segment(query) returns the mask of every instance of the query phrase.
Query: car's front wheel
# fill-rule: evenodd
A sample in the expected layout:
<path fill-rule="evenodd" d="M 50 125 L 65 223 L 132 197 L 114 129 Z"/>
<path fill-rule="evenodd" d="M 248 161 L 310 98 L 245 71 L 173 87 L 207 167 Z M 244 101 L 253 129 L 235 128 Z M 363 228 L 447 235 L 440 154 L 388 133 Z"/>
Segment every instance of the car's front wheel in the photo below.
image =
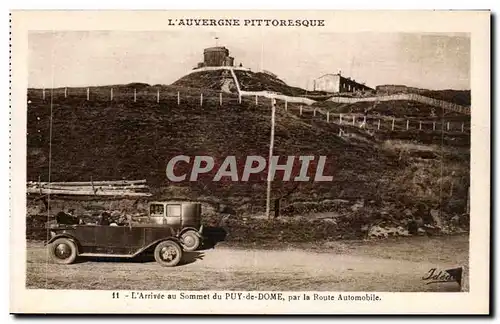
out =
<path fill-rule="evenodd" d="M 182 258 L 182 249 L 180 245 L 173 241 L 169 240 L 165 241 L 159 243 L 156 247 L 154 251 L 154 256 L 156 261 L 161 265 L 167 267 L 172 267 L 178 265 Z"/>
<path fill-rule="evenodd" d="M 71 240 L 67 238 L 61 238 L 57 239 L 49 245 L 49 254 L 51 258 L 55 263 L 60 264 L 69 264 L 73 263 L 76 259 L 77 255 L 77 247 L 75 243 Z"/>

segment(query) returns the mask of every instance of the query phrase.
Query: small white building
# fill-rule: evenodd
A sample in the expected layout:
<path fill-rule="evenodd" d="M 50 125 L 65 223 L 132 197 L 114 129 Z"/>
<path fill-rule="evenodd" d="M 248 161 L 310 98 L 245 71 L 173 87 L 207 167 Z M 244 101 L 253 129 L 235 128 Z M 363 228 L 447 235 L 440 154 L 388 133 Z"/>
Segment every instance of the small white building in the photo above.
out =
<path fill-rule="evenodd" d="M 332 93 L 352 92 L 365 91 L 370 91 L 374 89 L 362 84 L 348 78 L 344 77 L 339 73 L 336 74 L 326 74 L 314 80 L 314 91 L 322 91 Z"/>

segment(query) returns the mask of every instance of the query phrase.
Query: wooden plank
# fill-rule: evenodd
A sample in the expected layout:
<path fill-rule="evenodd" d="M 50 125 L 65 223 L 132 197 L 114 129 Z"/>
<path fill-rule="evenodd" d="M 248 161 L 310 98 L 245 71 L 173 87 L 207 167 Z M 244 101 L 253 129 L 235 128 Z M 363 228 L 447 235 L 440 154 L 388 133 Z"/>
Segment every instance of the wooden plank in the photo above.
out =
<path fill-rule="evenodd" d="M 92 182 L 94 186 L 115 185 L 120 185 L 145 184 L 146 182 L 145 178 L 144 180 L 125 180 L 103 181 L 96 181 L 90 182 L 92 181 L 84 182 L 50 182 L 50 185 L 74 186 L 92 186 Z M 44 185 L 49 184 L 48 182 L 41 182 L 40 184 Z M 39 183 L 37 182 L 30 182 L 33 183 Z"/>
<path fill-rule="evenodd" d="M 37 185 L 28 186 L 31 188 L 43 189 L 64 190 L 75 191 L 84 190 L 82 191 L 91 190 L 105 190 L 103 191 L 110 190 L 129 190 L 133 191 L 134 190 L 149 189 L 149 186 L 145 185 L 139 185 L 117 186 L 93 186 L 95 187 L 89 186 L 68 186 L 58 185 L 46 184 L 41 186 Z"/>
<path fill-rule="evenodd" d="M 91 190 L 85 190 L 87 191 L 79 190 L 72 191 L 70 190 L 62 190 L 44 189 L 40 190 L 36 188 L 27 188 L 27 193 L 47 194 L 56 195 L 63 195 L 98 196 L 126 196 L 143 197 L 147 197 L 153 195 L 150 193 L 146 193 L 123 191 L 100 191 L 100 190 L 95 193 Z"/>

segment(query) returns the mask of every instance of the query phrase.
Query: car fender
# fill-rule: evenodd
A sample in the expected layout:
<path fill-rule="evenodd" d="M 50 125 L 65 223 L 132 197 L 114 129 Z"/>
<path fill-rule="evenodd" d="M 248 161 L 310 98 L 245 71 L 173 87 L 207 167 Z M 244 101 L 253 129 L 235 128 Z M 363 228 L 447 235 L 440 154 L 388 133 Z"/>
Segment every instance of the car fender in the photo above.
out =
<path fill-rule="evenodd" d="M 132 257 L 133 257 L 137 256 L 145 251 L 150 248 L 154 246 L 155 246 L 161 242 L 171 240 L 169 241 L 173 241 L 180 245 L 182 249 L 182 246 L 181 241 L 177 238 L 173 236 L 169 237 L 167 237 L 157 240 L 156 240 L 145 246 L 140 249 L 134 253 Z"/>
<path fill-rule="evenodd" d="M 179 236 L 180 236 L 186 232 L 190 230 L 194 231 L 199 238 L 202 239 L 203 237 L 201 233 L 200 234 L 200 229 L 199 229 L 192 227 L 188 227 L 184 228 L 180 231 Z"/>
<path fill-rule="evenodd" d="M 56 240 L 60 238 L 66 238 L 70 240 L 75 244 L 77 248 L 77 252 L 80 253 L 78 252 L 82 249 L 81 248 L 80 244 L 76 238 L 69 234 L 63 233 L 65 234 L 58 234 L 52 237 L 46 244 L 47 245 L 51 244 L 52 243 Z"/>

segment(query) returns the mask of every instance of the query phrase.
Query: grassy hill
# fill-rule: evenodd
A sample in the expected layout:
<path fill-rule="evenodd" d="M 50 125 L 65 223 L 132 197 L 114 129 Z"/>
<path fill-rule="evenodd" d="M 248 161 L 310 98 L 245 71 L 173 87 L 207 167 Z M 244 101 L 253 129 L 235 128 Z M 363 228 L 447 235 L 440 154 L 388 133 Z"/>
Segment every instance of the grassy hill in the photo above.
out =
<path fill-rule="evenodd" d="M 319 91 L 310 91 L 297 87 L 290 86 L 276 76 L 261 72 L 241 71 L 234 71 L 240 83 L 241 89 L 247 91 L 264 91 L 264 90 L 281 93 L 289 96 L 306 97 L 318 100 L 329 98 L 332 95 Z"/>
<path fill-rule="evenodd" d="M 266 73 L 241 70 L 234 70 L 235 74 L 239 81 L 241 90 L 248 91 L 270 91 L 279 93 L 290 96 L 303 97 L 311 98 L 320 102 L 331 97 L 332 94 L 320 91 L 310 91 L 297 87 L 290 86 L 276 76 Z M 223 86 L 225 78 L 230 77 L 229 71 L 224 70 L 193 72 L 185 76 L 173 83 L 174 86 L 178 86 L 201 89 L 220 90 Z M 470 90 L 454 90 L 450 89 L 442 90 L 430 90 L 410 87 L 406 87 L 406 91 L 428 97 L 453 103 L 464 106 L 471 106 L 471 94 Z M 404 102 L 403 104 L 399 103 L 391 108 L 405 108 L 405 106 L 412 106 L 407 108 L 431 108 L 418 103 L 412 103 Z M 424 109 L 423 114 L 431 115 L 431 109 L 426 110 Z M 352 97 L 354 95 L 345 93 L 340 96 Z M 234 86 L 231 91 L 236 94 L 236 87 Z M 350 105 L 355 107 L 357 105 Z"/>
<path fill-rule="evenodd" d="M 68 98 L 64 97 L 64 89 L 47 90 L 43 101 L 41 89 L 28 89 L 27 132 L 27 181 L 48 181 L 49 153 L 51 149 L 51 181 L 77 181 L 129 179 L 147 179 L 155 199 L 193 199 L 205 202 L 215 210 L 221 204 L 236 210 L 238 215 L 257 215 L 265 209 L 266 173 L 252 178 L 250 182 L 210 181 L 215 171 L 196 182 L 171 183 L 166 177 L 165 168 L 169 159 L 177 155 L 211 155 L 219 165 L 226 156 L 234 154 L 241 165 L 247 155 L 268 156 L 270 129 L 270 100 L 261 98 L 256 106 L 254 98 L 244 98 L 240 105 L 236 94 L 223 94 L 223 105 L 219 103 L 220 84 L 210 73 L 201 78 L 191 75 L 170 86 L 139 83 L 90 88 L 90 101 L 86 100 L 86 88 L 68 88 Z M 285 241 L 306 241 L 337 238 L 361 238 L 367 233 L 361 229 L 372 224 L 388 224 L 406 226 L 409 218 L 418 217 L 421 204 L 444 211 L 450 216 L 464 212 L 469 178 L 470 135 L 463 133 L 445 133 L 413 130 L 379 131 L 371 133 L 355 126 L 341 125 L 348 136 L 338 137 L 339 125 L 325 120 L 323 113 L 360 113 L 371 107 L 373 103 L 339 104 L 328 102 L 315 104 L 299 115 L 299 104 L 289 104 L 286 112 L 282 101 L 278 101 L 277 107 L 274 155 L 324 155 L 328 157 L 325 174 L 334 176 L 333 182 L 309 182 L 299 183 L 276 181 L 272 182 L 272 198 L 282 198 L 281 213 L 286 216 L 300 215 L 301 219 L 291 222 L 284 218 L 278 223 L 265 223 L 259 218 L 236 218 L 228 223 L 233 240 L 245 240 L 258 234 L 273 242 L 278 234 Z M 396 101 L 382 103 L 369 111 L 368 118 L 424 118 L 433 108 L 417 104 Z M 75 202 L 54 200 L 55 211 L 69 206 L 91 210 L 96 214 L 101 210 L 128 210 L 133 213 L 145 211 L 146 203 L 133 200 L 114 202 L 80 200 Z M 30 218 L 27 229 L 32 238 L 42 238 L 47 234 L 42 228 L 46 213 L 40 218 Z M 212 211 L 204 215 L 204 222 L 217 224 L 217 213 Z M 28 206 L 35 216 L 40 210 L 36 202 Z M 52 147 L 49 144 L 52 100 Z M 323 220 L 325 213 L 335 218 Z M 132 99 L 135 88 L 138 102 Z M 319 109 L 316 117 L 312 113 L 313 108 Z M 446 118 L 470 118 L 450 115 Z M 205 100 L 200 106 L 200 92 Z M 113 101 L 109 99 L 113 87 Z M 157 104 L 158 90 L 161 98 Z"/>
<path fill-rule="evenodd" d="M 447 119 L 470 121 L 470 116 L 462 114 L 449 110 L 444 110 L 440 108 L 413 101 L 399 100 L 397 101 L 381 101 L 377 103 L 373 102 L 341 103 L 337 103 L 330 101 L 320 101 L 314 104 L 313 107 L 323 108 L 333 113 L 349 113 L 362 114 L 366 113 L 373 116 L 380 116 L 400 118 L 411 118 L 430 119 L 435 118 L 439 119 L 443 117 Z"/>
<path fill-rule="evenodd" d="M 208 71 L 194 72 L 184 76 L 180 79 L 173 83 L 174 86 L 189 88 L 215 90 L 220 91 L 223 86 L 224 78 L 228 78 L 232 80 L 230 72 L 226 70 L 216 70 L 212 71 Z M 237 91 L 234 85 L 233 90 L 235 94 Z"/>
<path fill-rule="evenodd" d="M 53 98 L 51 181 L 80 181 L 126 179 L 147 179 L 157 198 L 179 197 L 193 199 L 209 199 L 232 203 L 243 202 L 263 207 L 266 187 L 265 177 L 255 178 L 249 183 L 225 181 L 211 182 L 214 172 L 196 182 L 178 183 L 168 182 L 165 173 L 167 161 L 177 155 L 211 155 L 220 163 L 227 155 L 235 155 L 241 164 L 247 155 L 267 156 L 270 132 L 269 99 L 262 99 L 257 106 L 252 98 L 245 98 L 240 105 L 236 95 L 224 95 L 224 104 L 219 106 L 218 91 L 169 86 L 153 87 L 141 84 L 137 102 L 132 101 L 135 84 L 120 87 L 114 86 L 114 101 L 109 100 L 110 87 L 91 88 L 91 101 L 85 101 L 85 89 L 69 89 L 70 96 L 64 98 L 63 89 L 55 89 Z M 401 149 L 387 148 L 386 141 L 399 138 L 390 132 L 372 136 L 356 127 L 342 126 L 352 136 L 338 137 L 339 126 L 317 118 L 298 117 L 291 104 L 287 113 L 278 102 L 274 154 L 282 156 L 295 155 L 328 156 L 327 173 L 335 176 L 332 183 L 302 183 L 296 188 L 294 183 L 273 182 L 273 197 L 280 197 L 292 193 L 287 199 L 291 201 L 320 201 L 326 199 L 385 199 L 398 200 L 410 193 L 400 186 L 415 186 L 410 178 L 406 184 L 396 183 L 395 179 L 412 168 L 412 159 L 402 158 Z M 45 101 L 41 99 L 40 90 L 31 89 L 28 93 L 28 141 L 27 179 L 48 181 L 49 155 L 50 92 L 47 92 Z M 452 159 L 464 167 L 458 178 L 468 171 L 468 151 Z M 438 133 L 427 137 L 426 145 L 439 145 L 443 139 Z M 422 133 L 407 132 L 402 139 L 417 143 Z M 429 176 L 434 177 L 442 160 L 437 159 L 434 166 L 429 166 Z M 467 147 L 468 143 L 450 138 L 446 144 Z M 437 191 L 433 188 L 423 199 L 431 199 Z M 204 92 L 205 103 L 200 107 L 199 92 Z M 161 102 L 156 104 L 156 92 L 161 88 Z M 181 104 L 177 105 L 177 91 L 181 93 Z M 357 104 L 343 109 L 357 111 Z"/>
<path fill-rule="evenodd" d="M 440 90 L 433 90 L 419 89 L 418 93 L 424 96 L 440 100 L 451 102 L 459 105 L 466 106 L 471 106 L 471 90 L 454 90 L 450 89 Z"/>
<path fill-rule="evenodd" d="M 83 97 L 64 97 L 59 89 L 53 100 L 51 181 L 101 180 L 146 178 L 159 195 L 173 185 L 184 187 L 183 194 L 189 197 L 213 197 L 219 199 L 235 196 L 258 200 L 264 197 L 265 179 L 255 179 L 254 184 L 225 182 L 216 183 L 205 179 L 195 183 L 172 184 L 166 180 L 165 169 L 168 160 L 177 155 L 210 155 L 215 157 L 219 163 L 228 155 L 234 155 L 241 161 L 248 155 L 267 156 L 270 132 L 269 102 L 262 101 L 258 106 L 249 98 L 238 104 L 236 96 L 226 97 L 223 105 L 219 107 L 218 94 L 205 91 L 206 103 L 201 108 L 198 94 L 184 90 L 181 105 L 177 105 L 175 94 L 179 88 L 170 88 L 170 96 L 166 91 L 167 87 L 162 89 L 162 101 L 158 104 L 150 97 L 148 101 L 140 100 L 135 103 L 115 89 L 115 100 L 87 100 Z M 359 138 L 347 140 L 338 137 L 338 126 L 320 121 L 305 121 L 279 108 L 277 115 L 275 146 L 275 155 L 325 155 L 329 157 L 329 170 L 336 178 L 331 184 L 302 184 L 300 190 L 312 196 L 337 197 L 376 195 L 377 181 L 383 178 L 389 168 L 399 167 L 397 159 L 377 149 L 372 142 L 359 131 Z M 28 112 L 28 180 L 48 180 L 50 108 L 49 94 L 44 102 L 32 91 L 27 95 L 30 102 Z M 276 196 L 291 185 L 276 182 Z M 108 89 L 103 88 L 96 97 L 105 99 Z M 362 178 L 363 186 L 352 186 Z"/>
<path fill-rule="evenodd" d="M 277 92 L 289 96 L 306 97 L 318 100 L 326 99 L 332 96 L 324 92 L 314 91 L 308 91 L 302 88 L 289 86 L 283 81 L 277 77 L 267 73 L 238 70 L 234 70 L 235 74 L 238 79 L 241 90 L 246 91 L 268 91 Z M 221 70 L 215 70 L 213 71 L 207 71 L 193 72 L 185 76 L 173 83 L 172 85 L 193 88 L 199 88 L 215 90 L 221 90 L 223 83 L 224 76 L 228 76 L 229 71 Z"/>

